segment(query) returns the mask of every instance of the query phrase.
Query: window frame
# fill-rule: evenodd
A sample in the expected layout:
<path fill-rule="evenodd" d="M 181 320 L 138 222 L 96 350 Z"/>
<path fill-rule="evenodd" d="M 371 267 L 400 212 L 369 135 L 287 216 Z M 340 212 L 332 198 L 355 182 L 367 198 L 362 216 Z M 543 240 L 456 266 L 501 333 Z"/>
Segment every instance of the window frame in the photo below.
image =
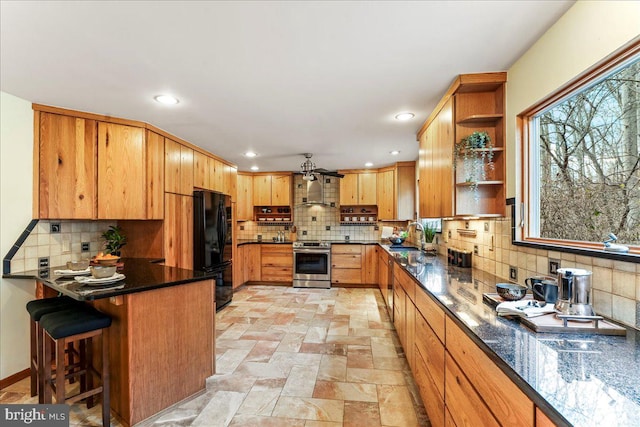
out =
<path fill-rule="evenodd" d="M 613 53 L 526 110 L 516 116 L 516 144 L 520 150 L 519 166 L 520 186 L 512 215 L 513 225 L 513 233 L 512 238 L 513 244 L 557 251 L 577 253 L 595 257 L 610 258 L 640 263 L 640 246 L 634 245 L 629 245 L 630 253 L 604 252 L 602 243 L 534 237 L 530 236 L 530 227 L 535 213 L 532 209 L 532 193 L 530 185 L 532 170 L 537 167 L 530 156 L 532 146 L 535 142 L 535 128 L 533 124 L 535 115 L 581 90 L 587 88 L 595 81 L 610 73 L 622 64 L 640 53 L 640 36 Z"/>

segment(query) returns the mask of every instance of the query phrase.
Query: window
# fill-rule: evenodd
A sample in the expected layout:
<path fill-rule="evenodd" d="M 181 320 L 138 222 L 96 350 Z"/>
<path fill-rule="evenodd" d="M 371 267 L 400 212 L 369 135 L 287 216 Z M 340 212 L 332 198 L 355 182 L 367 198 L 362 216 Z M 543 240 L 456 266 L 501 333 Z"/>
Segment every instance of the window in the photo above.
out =
<path fill-rule="evenodd" d="M 606 62 L 519 117 L 525 162 L 523 169 L 524 196 L 522 200 L 527 211 L 521 213 L 525 220 L 521 222 L 522 240 L 534 242 L 603 249 L 602 243 L 611 234 L 618 239 L 617 243 L 631 247 L 631 252 L 640 252 L 640 47 L 636 45 Z"/>

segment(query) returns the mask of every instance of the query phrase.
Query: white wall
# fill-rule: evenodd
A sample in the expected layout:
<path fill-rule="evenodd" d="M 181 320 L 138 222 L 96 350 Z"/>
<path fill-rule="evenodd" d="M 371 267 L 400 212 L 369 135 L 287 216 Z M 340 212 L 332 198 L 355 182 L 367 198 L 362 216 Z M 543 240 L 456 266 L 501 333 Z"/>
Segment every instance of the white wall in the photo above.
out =
<path fill-rule="evenodd" d="M 516 160 L 520 154 L 519 149 L 516 145 L 516 116 L 615 51 L 640 34 L 640 1 L 593 1 L 581 0 L 566 12 L 508 71 L 507 96 L 507 127 L 506 132 L 507 150 L 507 197 L 514 197 L 521 181 L 516 174 Z"/>
<path fill-rule="evenodd" d="M 0 92 L 0 257 L 4 257 L 31 220 L 32 216 L 33 172 L 33 114 L 31 103 L 4 92 Z M 33 299 L 35 286 L 33 280 L 0 279 L 0 379 L 4 379 L 29 367 L 29 319 L 25 307 L 26 302 Z"/>

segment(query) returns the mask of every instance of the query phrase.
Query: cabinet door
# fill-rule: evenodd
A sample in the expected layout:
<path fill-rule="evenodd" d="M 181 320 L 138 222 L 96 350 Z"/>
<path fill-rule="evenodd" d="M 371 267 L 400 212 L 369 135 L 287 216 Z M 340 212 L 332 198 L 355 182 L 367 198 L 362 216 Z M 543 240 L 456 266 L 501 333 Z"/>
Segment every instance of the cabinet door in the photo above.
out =
<path fill-rule="evenodd" d="M 416 208 L 415 204 L 416 194 L 416 177 L 415 162 L 406 162 L 397 166 L 395 173 L 395 181 L 394 185 L 395 195 L 395 215 L 393 219 L 404 220 L 413 220 L 416 215 Z"/>
<path fill-rule="evenodd" d="M 395 207 L 394 172 L 392 169 L 387 171 L 377 173 L 377 184 L 378 218 L 382 220 L 396 219 L 394 205 Z"/>
<path fill-rule="evenodd" d="M 287 175 L 285 176 L 272 176 L 272 200 L 271 202 L 273 206 L 289 206 L 291 203 L 291 177 Z"/>
<path fill-rule="evenodd" d="M 362 248 L 363 252 L 363 256 L 362 269 L 361 273 L 362 275 L 362 282 L 366 284 L 373 284 L 377 283 L 378 279 L 378 250 L 377 245 L 367 245 Z"/>
<path fill-rule="evenodd" d="M 237 167 L 226 165 L 226 168 L 228 172 L 228 177 L 229 181 L 228 185 L 229 190 L 228 193 L 233 201 L 237 201 Z"/>
<path fill-rule="evenodd" d="M 225 171 L 224 164 L 220 161 L 216 159 L 209 158 L 209 169 L 210 173 L 211 189 L 218 192 L 225 193 Z"/>
<path fill-rule="evenodd" d="M 445 351 L 443 343 L 439 340 L 426 318 L 417 311 L 415 326 L 415 340 L 416 356 L 421 358 L 440 399 L 444 401 L 445 385 L 445 380 L 444 376 L 445 366 Z"/>
<path fill-rule="evenodd" d="M 272 206 L 271 193 L 272 177 L 269 175 L 253 175 L 253 206 Z"/>
<path fill-rule="evenodd" d="M 204 154 L 196 151 L 194 154 L 194 158 L 193 169 L 194 173 L 193 186 L 202 189 L 211 189 L 211 181 L 209 171 L 209 161 L 213 160 Z"/>
<path fill-rule="evenodd" d="M 433 380 L 429 374 L 429 370 L 419 352 L 416 349 L 415 358 L 414 378 L 429 418 L 431 425 L 435 427 L 441 427 L 445 425 L 445 412 L 444 397 L 440 395 Z M 444 362 L 442 368 L 442 376 L 444 379 Z M 441 385 L 444 389 L 444 384 Z"/>
<path fill-rule="evenodd" d="M 165 160 L 164 164 L 165 168 L 165 192 L 180 194 L 181 172 L 181 145 L 171 139 L 165 138 Z"/>
<path fill-rule="evenodd" d="M 144 129 L 130 126 L 100 122 L 98 126 L 98 219 L 146 219 L 146 182 Z"/>
<path fill-rule="evenodd" d="M 377 173 L 373 172 L 367 172 L 358 174 L 358 205 L 376 205 L 377 201 Z"/>
<path fill-rule="evenodd" d="M 248 270 L 247 273 L 247 281 L 261 281 L 261 245 L 255 244 L 250 244 L 247 248 L 248 249 L 246 252 L 247 258 L 245 262 L 247 265 Z"/>
<path fill-rule="evenodd" d="M 237 192 L 238 220 L 253 220 L 253 177 L 249 175 L 239 174 L 237 176 Z"/>
<path fill-rule="evenodd" d="M 48 113 L 39 113 L 39 183 L 37 190 L 39 207 L 37 214 L 39 218 L 88 219 L 96 218 L 96 162 L 97 126 L 95 121 Z"/>
<path fill-rule="evenodd" d="M 378 284 L 383 297 L 384 302 L 387 303 L 388 281 L 388 265 L 387 263 L 388 257 L 387 253 L 383 250 L 379 250 L 378 261 Z"/>
<path fill-rule="evenodd" d="M 340 192 L 339 197 L 340 205 L 346 205 L 344 206 L 354 205 L 358 205 L 358 174 L 345 174 L 343 178 L 340 181 Z"/>
<path fill-rule="evenodd" d="M 193 231 L 193 197 L 169 193 L 165 193 L 165 200 L 164 243 L 164 250 L 165 264 L 169 266 L 192 269 L 193 263 L 193 243 L 192 239 Z"/>
<path fill-rule="evenodd" d="M 181 145 L 180 150 L 180 177 L 181 177 L 179 193 L 185 195 L 193 195 L 193 180 L 194 174 L 193 170 L 194 164 L 194 150 L 185 146 Z"/>
<path fill-rule="evenodd" d="M 147 174 L 146 179 L 146 189 L 147 219 L 164 219 L 164 137 L 148 130 L 146 132 L 146 170 Z"/>
<path fill-rule="evenodd" d="M 453 108 L 454 98 L 451 98 L 443 107 L 436 119 L 437 125 L 437 137 L 434 147 L 434 165 L 436 174 L 433 181 L 435 198 L 437 208 L 436 217 L 448 217 L 454 215 L 454 206 L 453 197 L 455 192 L 453 168 L 453 147 L 455 143 L 453 120 Z"/>

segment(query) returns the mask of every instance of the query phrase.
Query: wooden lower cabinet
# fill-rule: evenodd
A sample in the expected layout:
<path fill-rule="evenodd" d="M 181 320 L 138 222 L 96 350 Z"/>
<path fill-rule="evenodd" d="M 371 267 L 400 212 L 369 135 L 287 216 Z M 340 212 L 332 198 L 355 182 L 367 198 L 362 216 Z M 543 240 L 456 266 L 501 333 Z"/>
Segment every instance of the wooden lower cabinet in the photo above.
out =
<path fill-rule="evenodd" d="M 245 257 L 243 261 L 245 265 L 245 281 L 261 281 L 261 245 L 257 244 L 250 244 L 246 245 L 245 252 Z"/>
<path fill-rule="evenodd" d="M 444 376 L 445 354 L 445 349 L 444 345 L 439 339 L 423 315 L 419 311 L 416 313 L 415 332 L 415 348 L 416 360 L 420 360 L 424 365 L 435 388 L 440 399 L 444 399 L 445 395 L 445 380 Z"/>
<path fill-rule="evenodd" d="M 378 254 L 376 245 L 346 244 L 338 244 L 332 246 L 331 253 L 331 282 L 335 284 L 346 284 L 371 285 L 379 283 L 378 270 Z"/>
<path fill-rule="evenodd" d="M 261 280 L 268 282 L 292 282 L 293 278 L 293 253 L 291 245 L 279 244 L 263 244 L 261 247 Z"/>
<path fill-rule="evenodd" d="M 415 367 L 413 371 L 415 380 L 430 421 L 432 426 L 441 426 L 445 425 L 445 412 L 444 395 L 441 395 L 439 388 L 431 376 L 432 371 L 427 365 L 419 350 L 416 345 L 415 363 Z M 441 386 L 444 390 L 444 365 L 441 370 L 442 382 Z"/>
<path fill-rule="evenodd" d="M 451 357 L 455 360 L 467 377 L 469 381 L 481 396 L 483 400 L 493 413 L 503 425 L 534 426 L 534 404 L 467 335 L 467 334 L 447 316 L 446 321 L 446 348 Z M 450 381 L 447 379 L 447 387 Z M 452 410 L 452 415 L 456 415 Z"/>
<path fill-rule="evenodd" d="M 378 283 L 378 245 L 363 245 L 362 248 L 362 266 L 361 275 L 362 283 L 369 284 L 374 284 Z"/>
<path fill-rule="evenodd" d="M 390 306 L 387 299 L 388 295 L 389 275 L 388 277 L 389 267 L 388 263 L 389 261 L 389 255 L 384 250 L 380 250 L 378 256 L 378 285 L 381 292 L 384 300 L 388 307 Z"/>

